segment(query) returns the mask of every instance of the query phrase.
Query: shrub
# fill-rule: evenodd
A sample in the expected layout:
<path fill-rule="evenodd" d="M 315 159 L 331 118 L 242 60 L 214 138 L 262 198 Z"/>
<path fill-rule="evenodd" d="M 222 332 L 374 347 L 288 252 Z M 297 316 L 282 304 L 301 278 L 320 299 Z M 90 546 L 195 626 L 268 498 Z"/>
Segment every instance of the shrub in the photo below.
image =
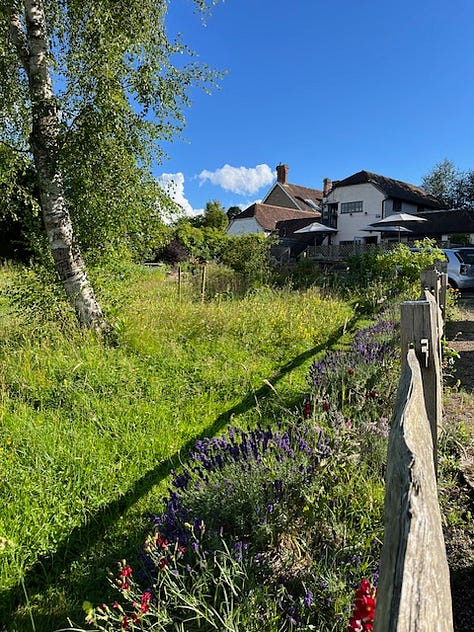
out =
<path fill-rule="evenodd" d="M 269 279 L 270 271 L 270 254 L 271 240 L 261 234 L 256 234 L 250 233 L 245 235 L 234 236 L 230 238 L 222 253 L 222 262 L 241 274 L 248 280 L 259 282 L 263 282 Z"/>

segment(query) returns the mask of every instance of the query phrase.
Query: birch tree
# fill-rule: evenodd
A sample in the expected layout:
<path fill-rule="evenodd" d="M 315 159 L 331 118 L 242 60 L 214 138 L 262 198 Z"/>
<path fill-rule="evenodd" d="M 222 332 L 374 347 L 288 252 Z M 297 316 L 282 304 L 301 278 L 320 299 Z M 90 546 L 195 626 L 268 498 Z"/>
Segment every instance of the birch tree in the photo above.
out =
<path fill-rule="evenodd" d="M 80 227 L 109 222 L 111 232 L 118 226 L 125 235 L 124 219 L 113 206 L 107 204 L 106 175 L 117 173 L 127 182 L 139 182 L 153 160 L 162 159 L 161 141 L 170 141 L 184 126 L 183 108 L 189 104 L 189 88 L 195 85 L 208 86 L 216 75 L 205 66 L 196 65 L 193 61 L 173 63 L 179 55 L 189 58 L 193 54 L 178 40 L 169 40 L 165 26 L 167 3 L 163 0 L 130 0 L 126 3 L 110 0 L 3 0 L 0 11 L 0 114 L 5 122 L 0 134 L 0 141 L 17 151 L 30 152 L 33 159 L 44 226 L 57 274 L 83 325 L 99 330 L 106 328 L 107 324 L 88 277 L 81 248 Z M 150 223 L 168 202 L 163 195 L 149 210 Z M 200 11 L 208 8 L 204 0 L 194 0 Z M 106 208 L 107 212 L 97 219 L 98 210 Z M 87 207 L 87 197 L 91 201 L 92 213 Z M 143 222 L 140 230 L 147 230 Z"/>

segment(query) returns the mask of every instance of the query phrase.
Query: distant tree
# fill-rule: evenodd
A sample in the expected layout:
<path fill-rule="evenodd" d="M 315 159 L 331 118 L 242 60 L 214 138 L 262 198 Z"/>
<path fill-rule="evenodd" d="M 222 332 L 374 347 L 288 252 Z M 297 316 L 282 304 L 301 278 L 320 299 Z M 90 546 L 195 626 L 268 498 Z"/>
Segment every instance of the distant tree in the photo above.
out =
<path fill-rule="evenodd" d="M 237 206 L 230 206 L 227 211 L 227 216 L 230 223 L 237 215 L 238 215 L 242 212 L 241 208 Z"/>
<path fill-rule="evenodd" d="M 220 231 L 224 231 L 227 227 L 229 222 L 228 217 L 221 203 L 216 200 L 207 202 L 204 212 L 204 215 L 202 225 L 209 228 L 214 228 Z"/>
<path fill-rule="evenodd" d="M 460 171 L 451 160 L 446 159 L 441 162 L 436 164 L 434 168 L 426 175 L 422 178 L 422 187 L 429 193 L 441 201 L 446 208 L 460 208 L 474 205 L 474 171 Z"/>

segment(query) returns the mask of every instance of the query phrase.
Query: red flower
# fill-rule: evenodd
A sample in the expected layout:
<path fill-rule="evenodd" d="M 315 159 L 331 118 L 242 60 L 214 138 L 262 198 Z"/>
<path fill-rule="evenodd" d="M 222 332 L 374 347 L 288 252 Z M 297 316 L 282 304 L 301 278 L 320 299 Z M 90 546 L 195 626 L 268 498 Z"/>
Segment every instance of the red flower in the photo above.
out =
<path fill-rule="evenodd" d="M 354 375 L 354 371 L 353 369 L 349 369 L 348 372 L 349 376 L 353 376 Z"/>
<path fill-rule="evenodd" d="M 330 406 L 329 402 L 325 401 L 324 403 L 323 401 L 322 407 L 323 411 L 328 411 L 330 408 Z"/>
<path fill-rule="evenodd" d="M 160 561 L 158 565 L 159 570 L 160 569 L 164 568 L 167 564 L 168 562 L 166 558 L 164 556 Z"/>
<path fill-rule="evenodd" d="M 308 401 L 307 401 L 304 406 L 303 413 L 303 418 L 306 419 L 310 416 L 312 407 L 311 408 L 311 403 Z"/>
<path fill-rule="evenodd" d="M 129 621 L 129 617 L 126 615 L 122 618 L 121 627 L 123 630 L 127 630 L 128 629 Z"/>
<path fill-rule="evenodd" d="M 163 549 L 165 549 L 166 548 L 168 544 L 168 540 L 165 538 L 163 538 L 158 532 L 156 539 L 156 544 Z"/>
<path fill-rule="evenodd" d="M 373 630 L 373 623 L 375 614 L 376 596 L 376 589 L 369 580 L 364 579 L 356 591 L 356 598 L 354 604 L 353 616 L 349 621 L 349 632 L 369 632 Z"/>
<path fill-rule="evenodd" d="M 129 577 L 132 575 L 132 571 L 133 572 L 131 567 L 127 565 L 121 569 L 120 574 L 121 577 Z"/>

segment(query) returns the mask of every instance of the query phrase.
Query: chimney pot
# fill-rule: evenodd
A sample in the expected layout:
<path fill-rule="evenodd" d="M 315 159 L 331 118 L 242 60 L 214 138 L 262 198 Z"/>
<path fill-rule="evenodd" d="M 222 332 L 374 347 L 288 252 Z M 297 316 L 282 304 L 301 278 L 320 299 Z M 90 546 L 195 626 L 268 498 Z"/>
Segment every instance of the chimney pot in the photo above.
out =
<path fill-rule="evenodd" d="M 288 165 L 284 164 L 280 164 L 276 167 L 277 175 L 277 181 L 282 184 L 286 184 L 287 182 L 287 178 L 289 169 Z"/>
<path fill-rule="evenodd" d="M 323 195 L 326 196 L 328 195 L 331 190 L 332 186 L 332 180 L 328 178 L 324 178 L 323 183 Z"/>

